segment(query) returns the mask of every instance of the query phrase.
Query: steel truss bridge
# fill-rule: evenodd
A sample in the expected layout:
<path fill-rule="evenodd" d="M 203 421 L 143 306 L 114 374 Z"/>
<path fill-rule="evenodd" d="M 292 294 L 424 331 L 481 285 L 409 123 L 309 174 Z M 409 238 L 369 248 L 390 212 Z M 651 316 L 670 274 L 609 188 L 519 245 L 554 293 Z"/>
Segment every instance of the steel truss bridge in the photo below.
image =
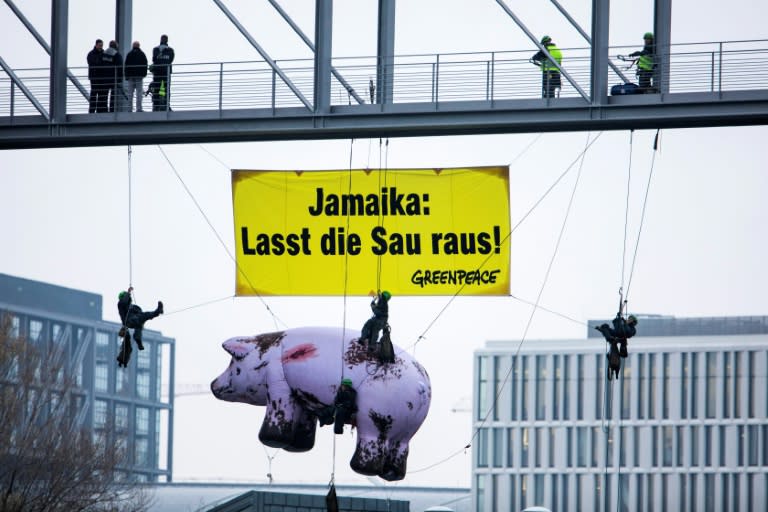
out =
<path fill-rule="evenodd" d="M 185 143 L 379 137 L 697 127 L 768 124 L 768 40 L 734 41 L 670 45 L 671 0 L 655 0 L 655 27 L 658 67 L 655 92 L 647 94 L 611 96 L 610 85 L 637 80 L 630 63 L 610 57 L 637 49 L 608 47 L 609 0 L 592 0 L 592 34 L 587 34 L 555 0 L 550 0 L 585 39 L 585 47 L 563 48 L 562 87 L 557 98 L 541 98 L 541 73 L 528 62 L 532 50 L 444 54 L 394 55 L 396 0 L 379 0 L 377 56 L 334 59 L 331 52 L 332 0 L 315 0 L 315 40 L 311 41 L 275 0 L 268 1 L 313 51 L 314 59 L 277 61 L 270 57 L 221 0 L 212 0 L 262 57 L 253 61 L 173 64 L 169 111 L 131 112 L 129 106 L 110 113 L 88 114 L 87 68 L 69 67 L 66 61 L 68 0 L 52 0 L 50 45 L 11 0 L 4 1 L 50 56 L 50 67 L 38 69 L 11 69 L 0 54 L 0 149 L 93 146 L 166 143 Z M 122 49 L 131 47 L 132 0 L 116 0 L 117 38 Z M 540 50 L 538 39 L 503 0 L 494 1 Z"/>

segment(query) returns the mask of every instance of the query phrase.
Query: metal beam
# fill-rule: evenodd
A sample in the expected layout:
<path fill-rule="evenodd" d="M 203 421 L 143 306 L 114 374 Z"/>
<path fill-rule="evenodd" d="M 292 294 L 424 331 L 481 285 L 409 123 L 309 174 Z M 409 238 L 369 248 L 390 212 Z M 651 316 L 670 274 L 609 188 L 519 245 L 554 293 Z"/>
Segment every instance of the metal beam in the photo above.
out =
<path fill-rule="evenodd" d="M 523 23 L 506 4 L 503 0 L 496 0 L 497 2 L 514 21 L 518 26 L 524 32 L 540 51 L 542 51 L 552 64 L 554 64 L 558 70 L 580 94 L 585 100 L 590 101 L 590 98 L 578 84 L 551 56 L 544 46 L 540 43 L 538 38 L 528 30 L 528 29 Z"/>
<path fill-rule="evenodd" d="M 393 102 L 394 49 L 395 29 L 395 10 L 396 4 L 395 0 L 379 0 L 378 7 L 377 61 L 377 74 L 376 93 L 377 103 L 382 104 L 388 104 Z"/>
<path fill-rule="evenodd" d="M 313 52 L 315 52 L 315 46 L 301 29 L 292 19 L 282 7 L 278 4 L 276 0 L 268 0 L 289 25 Z M 356 92 L 353 88 L 333 66 L 331 66 L 331 72 L 352 97 L 356 100 L 358 104 L 364 104 L 365 102 Z"/>
<path fill-rule="evenodd" d="M 672 0 L 654 0 L 654 42 L 656 51 L 657 65 L 657 76 L 659 91 L 662 93 L 669 93 L 669 87 L 670 52 L 671 44 L 671 6 Z"/>
<path fill-rule="evenodd" d="M 592 29 L 593 33 L 591 51 L 591 81 L 590 90 L 593 104 L 606 104 L 608 100 L 607 73 L 609 38 L 609 0 L 592 0 Z"/>
<path fill-rule="evenodd" d="M 313 107 L 300 91 L 277 65 L 274 61 L 245 28 L 220 0 L 213 0 L 215 3 L 257 51 L 260 55 L 304 105 L 311 111 Z"/>
<path fill-rule="evenodd" d="M 50 57 L 51 54 L 51 49 L 48 43 L 23 14 L 13 2 L 12 0 L 5 0 L 5 2 L 31 34 L 43 48 Z M 89 94 L 85 88 L 75 76 L 67 69 L 66 74 L 69 79 L 77 89 L 78 89 L 85 99 L 89 99 Z"/>
<path fill-rule="evenodd" d="M 437 112 L 431 103 L 419 105 L 408 104 L 334 106 L 329 115 L 315 115 L 303 108 L 229 110 L 152 112 L 139 113 L 119 112 L 112 116 L 95 116 L 91 114 L 70 114 L 67 123 L 52 130 L 50 124 L 41 119 L 35 122 L 27 116 L 12 124 L 0 117 L 0 149 L 156 144 L 159 138 L 168 144 L 210 143 L 244 141 L 305 140 L 478 134 L 685 128 L 751 125 L 768 125 L 768 91 L 735 91 L 731 92 L 675 94 L 665 95 L 663 104 L 658 101 L 659 95 L 643 95 L 610 97 L 608 105 L 589 105 L 579 98 L 562 98 L 554 104 L 543 99 L 460 102 L 445 103 Z"/>
<path fill-rule="evenodd" d="M 33 94 L 29 90 L 14 72 L 11 68 L 0 55 L 0 66 L 8 75 L 11 80 L 22 92 L 32 104 L 40 114 L 44 117 L 46 121 L 50 121 L 50 116 L 46 110 Z"/>
<path fill-rule="evenodd" d="M 557 0 L 550 0 L 555 6 L 587 42 L 592 47 L 592 39 L 582 28 L 576 21 L 562 6 Z M 623 74 L 619 67 L 612 62 L 609 56 L 608 61 L 608 66 L 621 78 L 624 83 L 627 83 L 631 81 Z M 595 7 L 593 1 L 593 18 Z M 593 32 L 594 30 L 594 23 L 593 25 Z"/>
<path fill-rule="evenodd" d="M 67 113 L 67 80 L 68 24 L 68 10 L 69 0 L 51 0 L 52 9 L 51 14 L 51 32 L 52 50 L 50 58 L 50 81 L 49 106 L 52 121 L 58 123 L 65 122 Z"/>
<path fill-rule="evenodd" d="M 314 100 L 315 112 L 325 114 L 330 113 L 331 103 L 331 80 L 330 65 L 332 58 L 332 15 L 333 11 L 332 0 L 315 0 L 315 29 L 316 49 L 314 61 Z"/>
<path fill-rule="evenodd" d="M 118 48 L 124 59 L 132 47 L 132 42 L 131 38 L 132 32 L 132 0 L 116 0 L 115 38 L 118 44 Z"/>

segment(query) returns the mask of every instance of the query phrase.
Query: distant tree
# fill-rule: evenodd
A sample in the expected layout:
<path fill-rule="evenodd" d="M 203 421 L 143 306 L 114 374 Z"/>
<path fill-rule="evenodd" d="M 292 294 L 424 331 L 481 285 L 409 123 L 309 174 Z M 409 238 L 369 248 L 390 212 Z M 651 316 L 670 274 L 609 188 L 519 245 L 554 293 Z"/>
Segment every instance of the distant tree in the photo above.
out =
<path fill-rule="evenodd" d="M 0 512 L 101 512 L 145 512 L 151 504 L 151 497 L 147 489 L 136 482 L 118 481 L 125 472 L 129 459 L 125 446 L 113 446 L 114 430 L 112 422 L 97 433 L 81 426 L 79 415 L 85 402 L 85 392 L 77 386 L 75 377 L 68 366 L 69 357 L 53 344 L 44 345 L 40 342 L 29 342 L 15 332 L 8 314 L 0 317 Z"/>

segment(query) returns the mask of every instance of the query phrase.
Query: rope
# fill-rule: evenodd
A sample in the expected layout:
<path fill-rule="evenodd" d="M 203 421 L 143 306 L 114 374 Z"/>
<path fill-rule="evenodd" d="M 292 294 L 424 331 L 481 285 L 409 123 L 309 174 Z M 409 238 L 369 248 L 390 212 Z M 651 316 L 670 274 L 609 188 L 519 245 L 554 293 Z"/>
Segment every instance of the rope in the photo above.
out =
<path fill-rule="evenodd" d="M 128 174 L 128 235 L 129 257 L 129 288 L 133 286 L 132 257 L 132 149 L 131 145 L 128 145 L 127 150 Z"/>
<path fill-rule="evenodd" d="M 229 257 L 235 264 L 237 270 L 244 278 L 252 289 L 256 289 L 247 275 L 237 263 L 236 259 L 229 249 L 196 199 L 163 149 L 159 144 L 158 148 L 186 192 L 189 196 L 225 251 Z M 256 292 L 256 295 L 266 309 L 272 316 L 276 324 L 278 322 L 283 325 L 287 325 L 274 313 L 261 295 Z"/>
<path fill-rule="evenodd" d="M 657 130 L 654 140 L 653 153 L 644 199 L 641 214 L 640 224 L 633 254 L 626 294 L 628 296 L 632 280 L 635 263 L 645 215 L 647 202 L 652 178 L 655 164 L 655 160 L 658 148 L 658 145 L 660 130 Z"/>
<path fill-rule="evenodd" d="M 591 133 L 588 133 L 584 150 L 580 154 L 580 163 L 577 174 L 557 241 L 535 303 L 532 310 L 520 341 L 517 346 L 514 357 L 517 358 L 524 342 L 546 285 L 563 236 L 569 215 L 580 179 L 585 155 L 587 150 L 601 134 L 590 142 Z M 480 425 L 474 429 L 471 439 L 463 449 L 452 454 L 438 463 L 432 465 L 415 471 L 410 472 L 414 473 L 427 470 L 454 457 L 471 446 L 474 440 L 477 436 L 480 430 L 486 423 L 491 414 L 496 407 L 502 392 L 509 381 L 510 376 L 515 366 L 511 364 L 504 377 L 491 405 L 481 420 Z M 564 174 L 558 178 L 557 182 L 565 175 Z M 569 168 L 573 167 L 573 162 Z M 455 294 L 451 300 L 457 296 Z M 445 310 L 445 306 L 441 312 Z M 552 187 L 547 192 L 551 191 Z M 435 320 L 430 325 L 434 324 Z"/>
<path fill-rule="evenodd" d="M 625 207 L 624 235 L 623 244 L 622 260 L 621 281 L 621 289 L 624 288 L 626 250 L 627 238 L 628 220 L 631 184 L 632 149 L 633 147 L 633 130 L 630 130 L 629 153 L 627 179 L 627 189 Z"/>

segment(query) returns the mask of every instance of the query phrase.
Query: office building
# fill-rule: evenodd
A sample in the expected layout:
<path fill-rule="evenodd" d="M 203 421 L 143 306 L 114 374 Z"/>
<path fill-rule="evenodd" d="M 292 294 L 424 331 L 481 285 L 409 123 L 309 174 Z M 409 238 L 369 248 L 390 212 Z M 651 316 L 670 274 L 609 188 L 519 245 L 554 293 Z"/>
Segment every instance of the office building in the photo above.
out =
<path fill-rule="evenodd" d="M 117 477 L 149 482 L 170 482 L 172 477 L 174 340 L 150 329 L 144 329 L 144 351 L 134 350 L 128 368 L 119 368 L 116 361 L 120 343 L 118 335 L 121 324 L 102 320 L 102 299 L 100 295 L 0 273 L 0 315 L 9 315 L 13 335 L 23 337 L 29 342 L 62 349 L 69 359 L 67 365 L 76 383 L 77 422 L 115 445 L 124 447 L 128 451 L 130 463 Z M 114 438 L 106 434 L 108 425 L 114 422 Z"/>
<path fill-rule="evenodd" d="M 589 321 L 587 339 L 547 341 L 491 341 L 475 353 L 475 378 L 473 424 L 475 430 L 472 484 L 473 509 L 479 512 L 517 510 L 536 505 L 558 512 L 615 510 L 624 511 L 762 511 L 768 509 L 768 317 L 686 318 L 639 316 L 638 335 L 629 341 L 629 357 L 624 360 L 619 380 L 607 380 L 606 344 L 594 327 L 603 321 Z"/>

